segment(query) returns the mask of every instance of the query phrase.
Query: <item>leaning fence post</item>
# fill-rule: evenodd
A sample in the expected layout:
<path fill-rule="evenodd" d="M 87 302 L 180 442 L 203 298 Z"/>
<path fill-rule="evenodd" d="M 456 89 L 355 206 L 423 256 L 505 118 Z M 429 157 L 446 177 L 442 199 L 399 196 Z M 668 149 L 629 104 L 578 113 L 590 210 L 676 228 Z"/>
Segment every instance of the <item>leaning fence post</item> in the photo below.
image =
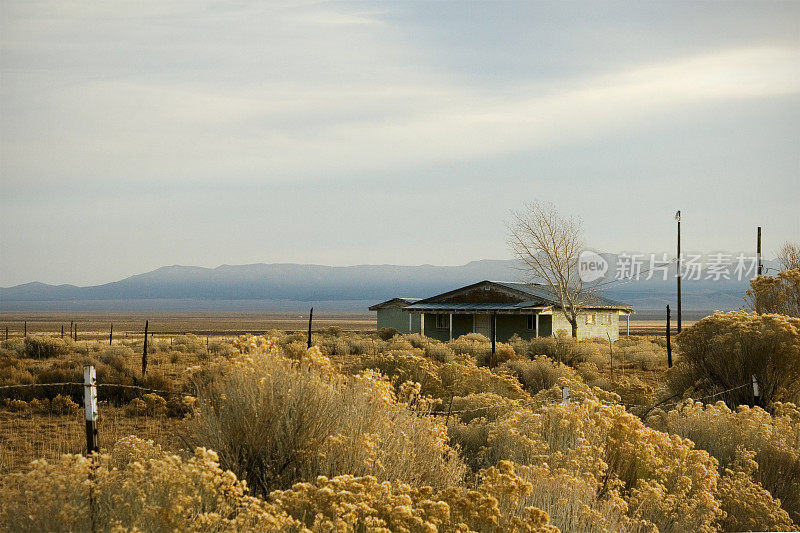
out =
<path fill-rule="evenodd" d="M 93 365 L 86 365 L 84 368 L 84 402 L 86 425 L 87 454 L 99 451 L 98 442 L 97 419 L 98 415 L 97 406 L 96 377 L 95 369 Z"/>
<path fill-rule="evenodd" d="M 569 386 L 564 385 L 566 386 L 562 386 L 561 390 L 562 392 L 562 402 L 566 403 L 570 401 Z"/>
<path fill-rule="evenodd" d="M 451 392 L 451 397 L 449 402 L 445 425 L 447 427 L 448 425 L 452 407 L 453 399 L 453 395 Z"/>
<path fill-rule="evenodd" d="M 757 377 L 754 373 L 752 376 L 752 381 L 754 400 L 754 406 L 760 406 L 760 391 Z"/>

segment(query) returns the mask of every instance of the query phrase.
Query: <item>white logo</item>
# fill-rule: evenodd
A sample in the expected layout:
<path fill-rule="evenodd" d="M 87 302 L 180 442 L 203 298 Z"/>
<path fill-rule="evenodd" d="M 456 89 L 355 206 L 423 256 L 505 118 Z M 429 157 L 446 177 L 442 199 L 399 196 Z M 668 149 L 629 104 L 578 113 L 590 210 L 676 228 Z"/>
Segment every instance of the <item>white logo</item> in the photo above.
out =
<path fill-rule="evenodd" d="M 608 262 L 599 254 L 590 250 L 585 250 L 580 253 L 578 262 L 579 274 L 580 279 L 584 282 L 592 282 L 604 277 L 609 267 Z"/>

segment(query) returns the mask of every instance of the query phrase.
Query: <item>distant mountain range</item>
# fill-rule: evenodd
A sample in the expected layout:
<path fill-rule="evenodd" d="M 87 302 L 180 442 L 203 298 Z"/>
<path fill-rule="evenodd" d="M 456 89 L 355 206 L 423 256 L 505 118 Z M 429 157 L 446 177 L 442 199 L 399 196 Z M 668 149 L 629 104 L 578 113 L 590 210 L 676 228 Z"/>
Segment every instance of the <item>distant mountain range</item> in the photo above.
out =
<path fill-rule="evenodd" d="M 342 267 L 302 264 L 272 264 L 226 265 L 215 268 L 184 266 L 167 266 L 115 282 L 95 286 L 53 285 L 35 282 L 0 289 L 0 310 L 88 310 L 153 308 L 167 310 L 203 310 L 224 309 L 247 310 L 284 310 L 305 309 L 307 304 L 316 302 L 330 310 L 365 310 L 368 305 L 395 297 L 425 297 L 483 280 L 520 281 L 525 277 L 514 260 L 479 260 L 460 266 L 432 266 L 363 265 Z M 662 309 L 676 300 L 673 264 L 666 281 L 658 278 L 634 281 L 614 281 L 613 270 L 609 279 L 601 282 L 604 295 L 631 305 L 638 310 Z M 731 280 L 685 280 L 682 286 L 683 308 L 687 310 L 740 309 L 748 282 Z M 613 266 L 617 260 L 616 254 L 602 254 Z M 770 261 L 764 265 L 776 266 Z"/>

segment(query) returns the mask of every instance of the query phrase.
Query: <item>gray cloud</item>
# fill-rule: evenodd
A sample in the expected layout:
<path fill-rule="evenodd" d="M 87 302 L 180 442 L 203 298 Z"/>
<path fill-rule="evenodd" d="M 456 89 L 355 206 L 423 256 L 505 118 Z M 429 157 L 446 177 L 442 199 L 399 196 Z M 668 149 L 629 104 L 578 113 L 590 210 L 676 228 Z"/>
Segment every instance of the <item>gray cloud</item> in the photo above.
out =
<path fill-rule="evenodd" d="M 0 285 L 31 281 L 95 283 L 171 262 L 208 265 L 261 261 L 451 263 L 506 255 L 503 219 L 526 198 L 542 197 L 584 217 L 590 240 L 611 250 L 672 247 L 672 227 L 653 214 L 682 209 L 700 214 L 706 231 L 693 236 L 698 248 L 750 246 L 750 226 L 771 224 L 766 234 L 782 240 L 800 235 L 793 211 L 798 202 L 800 47 L 797 3 L 349 3 L 262 3 L 206 4 L 167 2 L 123 5 L 9 2 L 3 5 L 0 91 L 2 170 Z M 137 252 L 113 253 L 108 243 L 120 238 Z"/>

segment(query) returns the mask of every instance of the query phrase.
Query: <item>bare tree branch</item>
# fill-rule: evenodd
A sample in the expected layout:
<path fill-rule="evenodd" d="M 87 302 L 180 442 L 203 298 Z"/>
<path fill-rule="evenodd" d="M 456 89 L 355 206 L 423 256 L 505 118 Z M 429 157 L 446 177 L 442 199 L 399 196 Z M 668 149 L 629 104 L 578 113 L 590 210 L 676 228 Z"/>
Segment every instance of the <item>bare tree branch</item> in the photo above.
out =
<path fill-rule="evenodd" d="M 543 280 L 558 301 L 564 315 L 571 325 L 573 337 L 577 337 L 577 316 L 579 311 L 587 302 L 589 294 L 578 274 L 579 257 L 583 247 L 581 222 L 575 218 L 563 218 L 551 203 L 530 202 L 524 204 L 524 209 L 513 213 L 512 221 L 508 225 L 509 236 L 508 243 L 513 252 L 525 266 L 521 269 L 526 273 L 528 283 Z"/>

